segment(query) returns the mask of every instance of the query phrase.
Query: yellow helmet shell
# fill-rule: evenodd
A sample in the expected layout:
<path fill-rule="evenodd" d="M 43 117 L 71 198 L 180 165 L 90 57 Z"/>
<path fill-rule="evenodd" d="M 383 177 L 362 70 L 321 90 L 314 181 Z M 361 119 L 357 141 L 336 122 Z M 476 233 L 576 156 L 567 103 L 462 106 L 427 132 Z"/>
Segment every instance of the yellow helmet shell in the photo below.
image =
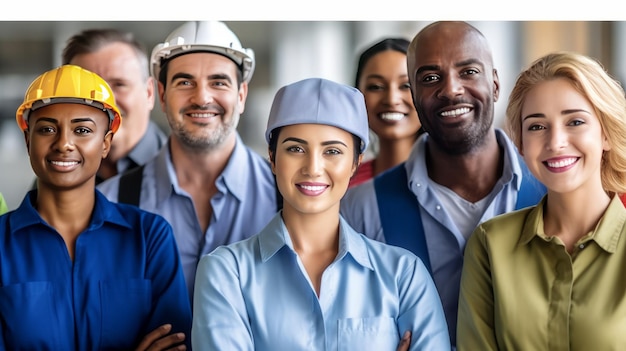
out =
<path fill-rule="evenodd" d="M 110 119 L 110 130 L 115 134 L 121 123 L 121 113 L 116 105 L 114 96 L 111 89 L 104 79 L 92 72 L 75 65 L 64 65 L 41 74 L 32 82 L 25 93 L 24 100 L 16 112 L 16 121 L 22 130 L 28 129 L 28 117 L 29 113 L 39 108 L 56 103 L 77 103 L 95 107 L 107 113 Z"/>

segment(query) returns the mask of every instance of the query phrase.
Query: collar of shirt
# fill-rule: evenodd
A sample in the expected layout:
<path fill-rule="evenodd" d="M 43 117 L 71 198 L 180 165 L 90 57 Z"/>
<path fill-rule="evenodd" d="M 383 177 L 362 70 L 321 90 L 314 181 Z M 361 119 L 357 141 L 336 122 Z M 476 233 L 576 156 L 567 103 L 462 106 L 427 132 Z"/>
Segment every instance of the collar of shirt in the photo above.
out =
<path fill-rule="evenodd" d="M 407 174 L 411 175 L 409 182 L 409 186 L 414 193 L 419 196 L 421 193 L 426 191 L 427 187 L 423 185 L 428 183 L 428 175 L 426 163 L 426 145 L 429 135 L 425 132 L 415 143 L 405 164 Z M 513 181 L 515 189 L 519 190 L 521 186 L 522 176 L 522 172 L 517 155 L 517 149 L 505 132 L 500 129 L 496 128 L 495 131 L 498 144 L 504 151 L 504 155 L 503 174 L 499 181 L 503 184 Z"/>
<path fill-rule="evenodd" d="M 250 164 L 247 153 L 247 148 L 237 132 L 235 146 L 226 166 L 216 181 L 216 186 L 220 192 L 230 192 L 240 201 L 245 197 L 246 185 L 250 172 L 246 169 Z M 155 162 L 155 168 L 156 174 L 167 174 L 167 177 L 158 177 L 156 190 L 157 203 L 165 202 L 170 196 L 172 191 L 179 194 L 187 194 L 179 185 L 175 170 L 172 162 L 169 141 L 160 151 Z"/>
<path fill-rule="evenodd" d="M 152 121 L 150 121 L 144 135 L 128 154 L 127 156 L 118 161 L 117 166 L 118 173 L 122 173 L 127 170 L 146 163 L 156 155 L 160 149 L 167 141 L 167 137 L 159 127 Z"/>
<path fill-rule="evenodd" d="M 111 202 L 99 191 L 95 189 L 95 204 L 93 214 L 88 227 L 86 230 L 93 230 L 102 227 L 105 222 L 108 222 L 128 228 L 132 228 L 131 224 L 127 221 L 121 213 L 117 205 Z M 40 225 L 50 226 L 41 217 L 33 205 L 36 195 L 36 190 L 31 190 L 24 198 L 17 211 L 9 219 L 12 231 L 17 233 L 20 229 L 36 225 Z"/>
<path fill-rule="evenodd" d="M 290 236 L 282 218 L 282 209 L 273 218 L 259 235 L 259 243 L 261 258 L 264 263 L 270 259 L 282 248 L 286 246 L 295 252 L 293 246 Z M 339 251 L 335 261 L 341 260 L 348 254 L 360 265 L 373 271 L 373 266 L 370 260 L 367 248 L 361 234 L 356 233 L 340 215 L 339 236 Z"/>
<path fill-rule="evenodd" d="M 616 252 L 618 242 L 622 234 L 623 229 L 626 222 L 626 209 L 617 195 L 614 196 L 595 229 L 588 236 L 588 240 L 593 240 L 604 250 L 610 253 Z M 546 241 L 548 238 L 544 231 L 543 211 L 547 198 L 547 194 L 529 213 L 521 234 L 519 242 L 520 245 L 526 245 L 535 237 L 539 237 Z"/>

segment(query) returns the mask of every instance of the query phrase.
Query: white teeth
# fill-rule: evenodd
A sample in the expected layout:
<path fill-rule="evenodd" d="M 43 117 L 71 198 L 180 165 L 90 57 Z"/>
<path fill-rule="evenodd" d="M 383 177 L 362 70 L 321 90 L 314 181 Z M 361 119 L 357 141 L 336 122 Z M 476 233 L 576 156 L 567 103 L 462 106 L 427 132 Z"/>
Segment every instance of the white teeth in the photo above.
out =
<path fill-rule="evenodd" d="M 404 118 L 404 114 L 400 113 L 390 112 L 386 112 L 388 113 L 381 113 L 380 115 L 381 119 L 385 120 L 394 121 L 398 121 Z"/>
<path fill-rule="evenodd" d="M 75 161 L 67 162 L 55 161 L 51 161 L 52 164 L 57 166 L 66 167 L 67 167 L 78 164 L 79 163 Z"/>
<path fill-rule="evenodd" d="M 301 185 L 301 189 L 302 188 L 309 191 L 321 191 L 325 189 L 327 187 L 325 186 L 317 186 Z"/>
<path fill-rule="evenodd" d="M 448 117 L 453 117 L 457 116 L 470 112 L 470 108 L 466 107 L 462 108 L 460 108 L 448 111 L 443 112 L 442 111 L 441 116 Z"/>
<path fill-rule="evenodd" d="M 198 118 L 208 118 L 216 116 L 216 114 L 212 113 L 191 113 L 189 114 L 191 117 Z"/>
<path fill-rule="evenodd" d="M 560 168 L 568 166 L 572 164 L 576 161 L 576 158 L 569 158 L 567 159 L 563 159 L 556 162 L 547 162 L 548 166 L 552 168 Z"/>

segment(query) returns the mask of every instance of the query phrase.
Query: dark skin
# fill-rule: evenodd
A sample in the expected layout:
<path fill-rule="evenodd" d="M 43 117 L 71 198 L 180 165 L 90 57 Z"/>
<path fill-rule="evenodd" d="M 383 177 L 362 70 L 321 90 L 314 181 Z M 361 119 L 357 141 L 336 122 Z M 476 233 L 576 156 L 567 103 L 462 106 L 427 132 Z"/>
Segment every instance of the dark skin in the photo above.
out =
<path fill-rule="evenodd" d="M 29 128 L 23 132 L 32 167 L 38 178 L 36 207 L 42 218 L 56 229 L 67 245 L 69 258 L 73 259 L 78 235 L 86 229 L 89 223 L 95 202 L 95 176 L 101 162 L 109 153 L 113 134 L 109 129 L 109 119 L 106 114 L 92 107 L 78 104 L 52 104 L 32 112 L 29 122 Z M 171 333 L 171 324 L 165 324 L 148 333 L 141 341 L 136 349 L 138 351 L 185 351 L 187 346 L 179 344 L 185 340 L 185 333 Z M 73 172 L 51 163 L 60 161 L 75 162 Z"/>
<path fill-rule="evenodd" d="M 489 194 L 502 174 L 503 152 L 498 145 L 493 125 L 494 115 L 494 104 L 498 99 L 500 86 L 497 71 L 493 66 L 492 54 L 485 37 L 472 26 L 464 22 L 436 22 L 424 28 L 413 40 L 409 48 L 407 60 L 412 97 L 423 127 L 429 134 L 426 154 L 429 177 L 434 181 L 449 188 L 463 198 L 471 202 L 477 202 Z"/>

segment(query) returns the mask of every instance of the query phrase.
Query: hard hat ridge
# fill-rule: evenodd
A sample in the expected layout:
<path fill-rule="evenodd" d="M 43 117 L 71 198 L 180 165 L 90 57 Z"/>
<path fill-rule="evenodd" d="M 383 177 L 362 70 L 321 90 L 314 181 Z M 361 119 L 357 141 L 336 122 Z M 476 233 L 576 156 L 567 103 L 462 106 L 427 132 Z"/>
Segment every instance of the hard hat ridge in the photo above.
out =
<path fill-rule="evenodd" d="M 197 52 L 208 52 L 222 55 L 234 61 L 242 72 L 243 80 L 249 82 L 254 71 L 255 65 L 254 51 L 249 48 L 243 48 L 239 39 L 228 27 L 225 23 L 218 21 L 190 21 L 183 24 L 170 33 L 163 43 L 157 44 L 153 49 L 150 60 L 150 68 L 152 76 L 158 80 L 160 71 L 163 64 L 167 61 L 180 55 Z"/>

